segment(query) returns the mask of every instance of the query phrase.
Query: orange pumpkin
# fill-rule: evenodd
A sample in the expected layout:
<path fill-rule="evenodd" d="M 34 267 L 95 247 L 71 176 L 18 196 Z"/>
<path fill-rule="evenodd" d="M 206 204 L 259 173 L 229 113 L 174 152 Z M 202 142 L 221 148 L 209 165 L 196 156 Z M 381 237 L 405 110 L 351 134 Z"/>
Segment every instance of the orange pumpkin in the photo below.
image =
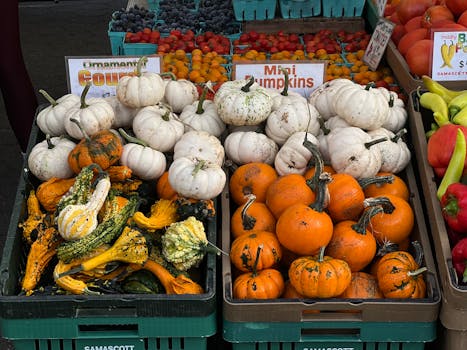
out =
<path fill-rule="evenodd" d="M 177 197 L 177 193 L 170 184 L 168 180 L 168 171 L 165 171 L 157 181 L 156 186 L 156 191 L 158 198 L 163 199 L 173 199 Z"/>
<path fill-rule="evenodd" d="M 278 298 L 282 295 L 285 286 L 283 276 L 277 269 L 268 268 L 261 270 L 257 269 L 259 258 L 261 254 L 261 247 L 257 248 L 255 261 L 252 267 L 252 271 L 240 275 L 234 280 L 233 287 L 233 297 L 239 299 L 273 299 Z"/>
<path fill-rule="evenodd" d="M 317 167 L 313 166 L 309 168 L 308 168 L 303 176 L 304 176 L 306 180 L 309 180 L 313 178 L 315 174 L 316 168 Z M 324 165 L 322 171 L 325 172 L 326 172 L 332 175 L 332 174 L 336 174 L 336 172 L 332 166 L 330 165 Z"/>
<path fill-rule="evenodd" d="M 425 267 L 420 268 L 418 264 L 410 253 L 403 251 L 398 251 L 394 252 L 391 252 L 383 256 L 378 264 L 377 272 L 377 276 L 378 285 L 381 291 L 386 298 L 421 298 L 425 297 L 426 291 L 426 284 L 422 273 L 428 269 Z"/>
<path fill-rule="evenodd" d="M 324 256 L 324 246 L 318 255 L 312 256 L 303 256 L 293 261 L 289 268 L 288 273 L 290 282 L 297 292 L 309 298 L 328 298 L 335 297 L 343 293 L 350 283 L 351 279 L 351 271 L 348 265 L 345 261 L 327 256 Z"/>
<path fill-rule="evenodd" d="M 395 195 L 400 197 L 408 201 L 410 193 L 407 185 L 404 180 L 395 174 L 387 172 L 379 172 L 375 177 L 369 178 L 364 178 L 359 180 L 359 182 L 364 191 L 365 197 L 374 197 L 383 196 L 387 194 Z"/>
<path fill-rule="evenodd" d="M 326 209 L 334 222 L 339 222 L 345 220 L 351 220 L 356 221 L 360 216 L 363 211 L 363 201 L 365 198 L 364 192 L 358 181 L 352 176 L 346 173 L 332 174 L 332 180 L 328 185 L 330 200 Z"/>
<path fill-rule="evenodd" d="M 255 162 L 249 163 L 239 166 L 232 174 L 229 181 L 230 198 L 238 205 L 240 205 L 246 202 L 249 194 L 255 194 L 257 202 L 265 202 L 266 198 L 266 191 L 269 186 L 278 176 L 276 170 L 270 165 L 266 163 Z"/>
<path fill-rule="evenodd" d="M 389 241 L 395 243 L 401 243 L 409 237 L 414 227 L 414 213 L 410 204 L 400 197 L 392 195 L 386 195 L 379 197 L 373 197 L 365 199 L 365 206 L 376 205 L 381 205 L 384 210 L 371 218 L 369 229 L 373 234 L 379 243 L 380 242 Z"/>
<path fill-rule="evenodd" d="M 371 217 L 382 211 L 384 209 L 375 206 L 367 209 L 360 218 L 358 222 L 350 220 L 346 220 L 335 224 L 333 233 L 330 241 L 326 248 L 326 254 L 332 257 L 340 259 L 347 262 L 352 272 L 360 271 L 371 263 L 376 253 L 377 247 L 376 241 L 373 235 L 367 228 Z"/>
<path fill-rule="evenodd" d="M 293 286 L 290 282 L 290 280 L 288 280 L 285 282 L 285 286 L 283 294 L 282 293 L 281 298 L 290 299 L 297 299 L 304 298 L 304 296 L 297 292 Z"/>
<path fill-rule="evenodd" d="M 368 273 L 359 271 L 361 272 L 353 272 L 351 276 L 351 280 L 349 286 L 345 290 L 338 298 L 363 299 L 379 299 L 384 297 L 382 293 L 379 288 L 376 278 L 372 275 Z"/>
<path fill-rule="evenodd" d="M 65 193 L 68 191 L 75 182 L 75 178 L 63 179 L 53 177 L 48 180 L 40 184 L 37 189 L 36 194 L 38 200 L 43 207 L 46 211 L 51 212 L 55 211 L 57 204 Z"/>
<path fill-rule="evenodd" d="M 253 231 L 262 231 L 275 232 L 276 219 L 267 206 L 263 203 L 255 201 L 256 197 L 252 193 L 246 203 L 236 209 L 231 218 L 231 232 L 233 237 L 236 238 L 244 234 L 250 233 Z"/>
<path fill-rule="evenodd" d="M 238 237 L 232 242 L 229 255 L 231 262 L 238 270 L 245 272 L 252 271 L 254 263 L 259 271 L 273 266 L 281 260 L 282 252 L 279 242 L 275 234 L 267 231 L 255 231 Z M 258 247 L 261 247 L 261 257 L 258 261 L 257 253 Z"/>

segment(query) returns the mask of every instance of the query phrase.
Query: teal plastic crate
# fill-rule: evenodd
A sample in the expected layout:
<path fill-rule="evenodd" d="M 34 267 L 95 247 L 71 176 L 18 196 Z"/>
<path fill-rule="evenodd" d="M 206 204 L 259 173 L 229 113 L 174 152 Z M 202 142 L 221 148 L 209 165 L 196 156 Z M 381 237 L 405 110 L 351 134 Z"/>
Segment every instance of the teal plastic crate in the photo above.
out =
<path fill-rule="evenodd" d="M 271 19 L 275 17 L 277 2 L 276 0 L 232 0 L 233 7 L 236 20 L 239 21 L 262 20 Z"/>
<path fill-rule="evenodd" d="M 321 15 L 321 0 L 279 0 L 281 14 L 283 18 L 303 18 L 317 16 Z"/>
<path fill-rule="evenodd" d="M 323 17 L 361 17 L 365 3 L 365 0 L 323 0 L 322 3 Z"/>
<path fill-rule="evenodd" d="M 151 55 L 155 54 L 157 51 L 158 44 L 143 43 L 127 43 L 123 42 L 122 55 L 130 56 Z"/>
<path fill-rule="evenodd" d="M 119 32 L 111 31 L 110 28 L 111 26 L 109 22 L 109 24 L 108 35 L 110 43 L 112 55 L 116 56 L 124 54 L 123 53 L 123 44 L 126 32 Z"/>

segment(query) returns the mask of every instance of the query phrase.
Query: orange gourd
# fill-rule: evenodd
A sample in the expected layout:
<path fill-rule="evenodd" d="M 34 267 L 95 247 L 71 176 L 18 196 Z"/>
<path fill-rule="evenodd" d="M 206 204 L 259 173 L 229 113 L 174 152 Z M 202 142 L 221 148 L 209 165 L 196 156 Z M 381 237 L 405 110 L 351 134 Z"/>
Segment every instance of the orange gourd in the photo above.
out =
<path fill-rule="evenodd" d="M 395 195 L 400 197 L 408 201 L 410 193 L 407 185 L 404 180 L 400 177 L 392 173 L 386 172 L 379 172 L 375 177 L 359 179 L 360 186 L 362 187 L 365 195 L 365 197 L 374 197 L 383 196 L 387 194 Z"/>
<path fill-rule="evenodd" d="M 331 176 L 332 180 L 327 186 L 329 193 L 330 199 L 327 210 L 334 222 L 338 222 L 346 220 L 351 220 L 356 221 L 360 216 L 363 211 L 363 201 L 365 198 L 364 192 L 358 181 L 352 176 L 346 173 L 338 173 Z"/>
<path fill-rule="evenodd" d="M 256 197 L 252 194 L 249 198 L 247 202 L 237 208 L 234 212 L 231 218 L 231 232 L 233 237 L 236 238 L 244 234 L 250 233 L 253 231 L 262 231 L 275 232 L 275 228 L 276 220 L 274 216 L 265 204 L 255 201 Z"/>
<path fill-rule="evenodd" d="M 282 293 L 281 298 L 290 299 L 297 299 L 304 298 L 304 296 L 297 292 L 293 286 L 290 282 L 290 280 L 288 280 L 285 282 L 285 286 L 283 294 Z"/>
<path fill-rule="evenodd" d="M 62 197 L 71 187 L 75 183 L 75 178 L 64 179 L 53 177 L 48 180 L 40 184 L 37 189 L 36 196 L 40 203 L 46 211 L 50 212 L 54 212 L 56 208 L 57 204 Z"/>
<path fill-rule="evenodd" d="M 375 276 L 365 272 L 353 272 L 351 276 L 351 280 L 349 285 L 343 293 L 338 298 L 361 299 L 376 299 L 385 298 L 380 290 Z"/>
<path fill-rule="evenodd" d="M 239 270 L 245 272 L 252 270 L 255 263 L 258 270 L 261 270 L 272 267 L 280 261 L 282 256 L 282 250 L 279 242 L 275 234 L 267 231 L 254 231 L 254 232 L 240 236 L 232 241 L 229 255 L 232 264 Z M 261 247 L 261 257 L 259 260 L 256 255 L 259 247 Z"/>
<path fill-rule="evenodd" d="M 165 171 L 157 181 L 156 186 L 156 191 L 158 198 L 163 199 L 173 199 L 177 197 L 177 193 L 170 184 L 168 180 L 168 171 Z"/>
<path fill-rule="evenodd" d="M 255 162 L 249 163 L 239 166 L 232 174 L 229 181 L 229 187 L 231 199 L 238 205 L 240 205 L 246 202 L 249 194 L 255 194 L 257 202 L 265 202 L 266 198 L 266 190 L 272 182 L 278 178 L 278 175 L 275 169 L 270 165 L 266 163 Z"/>

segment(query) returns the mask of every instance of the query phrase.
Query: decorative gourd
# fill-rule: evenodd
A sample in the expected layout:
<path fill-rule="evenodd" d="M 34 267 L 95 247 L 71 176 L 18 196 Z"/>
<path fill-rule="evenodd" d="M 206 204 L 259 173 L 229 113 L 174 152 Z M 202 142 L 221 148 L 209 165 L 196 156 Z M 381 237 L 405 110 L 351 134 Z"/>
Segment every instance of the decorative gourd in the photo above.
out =
<path fill-rule="evenodd" d="M 77 140 L 81 139 L 87 135 L 91 136 L 101 131 L 110 129 L 114 121 L 115 117 L 114 111 L 111 105 L 103 98 L 93 98 L 85 99 L 92 83 L 88 82 L 83 90 L 80 100 L 80 104 L 78 104 L 69 108 L 66 114 L 64 124 L 67 134 Z M 77 120 L 81 126 L 79 126 L 74 122 L 71 119 Z"/>
<path fill-rule="evenodd" d="M 169 104 L 172 109 L 173 113 L 180 113 L 183 111 L 184 107 L 190 105 L 196 101 L 199 97 L 197 88 L 194 83 L 189 80 L 185 79 L 177 79 L 173 73 L 169 72 L 170 73 L 161 73 L 164 78 L 167 74 L 170 79 L 164 79 L 165 87 L 164 96 L 163 98 L 165 102 Z"/>
<path fill-rule="evenodd" d="M 273 104 L 272 111 L 278 110 L 282 106 L 286 104 L 306 103 L 306 98 L 299 93 L 294 91 L 289 91 L 289 74 L 287 69 L 280 67 L 281 72 L 284 74 L 284 87 L 281 91 L 274 89 L 268 90 L 273 99 Z"/>
<path fill-rule="evenodd" d="M 303 144 L 305 138 L 310 142 L 318 146 L 319 142 L 317 138 L 313 134 L 302 131 L 298 131 L 291 135 L 281 147 L 275 157 L 274 164 L 276 170 L 280 176 L 293 173 L 303 175 L 306 171 L 308 164 L 312 158 L 312 154 Z"/>
<path fill-rule="evenodd" d="M 279 148 L 277 144 L 263 133 L 252 131 L 238 131 L 228 134 L 224 141 L 224 147 L 228 158 L 236 164 L 239 165 L 256 162 L 262 163 L 273 164 L 275 158 Z"/>
<path fill-rule="evenodd" d="M 224 161 L 225 151 L 219 139 L 205 131 L 189 131 L 184 133 L 174 146 L 173 160 L 183 157 L 193 157 L 207 161 L 222 166 Z"/>
<path fill-rule="evenodd" d="M 118 100 L 117 96 L 109 96 L 104 99 L 113 107 L 115 117 L 113 122 L 110 128 L 117 129 L 123 127 L 132 127 L 132 122 L 139 109 L 135 108 L 129 107 L 123 104 Z"/>
<path fill-rule="evenodd" d="M 325 121 L 321 118 L 319 118 L 320 126 L 320 130 L 317 136 L 319 143 L 319 148 L 323 161 L 330 162 L 329 148 L 328 143 L 328 136 L 331 130 L 338 128 L 345 128 L 350 126 L 346 121 L 338 116 L 334 116 Z"/>
<path fill-rule="evenodd" d="M 87 284 L 83 281 L 75 278 L 69 275 L 63 275 L 68 271 L 76 265 L 73 263 L 66 263 L 62 261 L 58 261 L 54 269 L 53 275 L 56 285 L 68 292 L 75 295 L 99 295 L 100 293 L 88 288 Z"/>
<path fill-rule="evenodd" d="M 149 217 L 145 216 L 142 212 L 138 211 L 134 213 L 132 218 L 134 222 L 138 227 L 146 230 L 152 232 L 162 229 L 177 221 L 178 220 L 177 211 L 177 206 L 174 200 L 166 199 L 159 199 L 151 206 L 150 213 Z"/>
<path fill-rule="evenodd" d="M 124 182 L 122 181 L 130 180 L 133 174 L 133 173 L 132 169 L 125 165 L 112 165 L 105 170 L 108 174 L 111 182 Z"/>
<path fill-rule="evenodd" d="M 351 280 L 349 285 L 346 289 L 342 294 L 338 296 L 339 298 L 354 299 L 380 299 L 384 297 L 380 290 L 376 278 L 372 275 L 361 271 L 359 272 L 353 272 L 351 276 Z"/>
<path fill-rule="evenodd" d="M 36 118 L 37 125 L 44 134 L 52 136 L 61 136 L 66 134 L 65 123 L 66 113 L 70 107 L 77 105 L 80 101 L 79 96 L 72 94 L 67 94 L 55 100 L 44 90 L 40 89 L 39 91 L 47 100 L 50 104 L 49 106 L 39 111 Z"/>
<path fill-rule="evenodd" d="M 42 183 L 38 186 L 36 195 L 40 203 L 46 211 L 51 212 L 55 211 L 58 203 L 63 195 L 68 192 L 68 191 L 75 182 L 75 178 L 64 179 L 53 177 L 48 180 Z"/>
<path fill-rule="evenodd" d="M 146 107 L 141 109 L 134 118 L 132 127 L 134 133 L 137 138 L 147 143 L 148 146 L 161 152 L 165 152 L 172 151 L 175 144 L 181 137 L 184 132 L 184 125 L 179 121 L 177 116 L 164 105 L 159 104 Z"/>
<path fill-rule="evenodd" d="M 148 59 L 143 55 L 138 61 L 135 74 L 131 76 L 123 76 L 118 82 L 116 89 L 116 95 L 120 102 L 125 105 L 132 108 L 140 108 L 155 105 L 163 99 L 165 92 L 165 84 L 162 78 L 159 74 L 151 72 L 142 72 L 142 66 L 146 64 Z"/>
<path fill-rule="evenodd" d="M 143 141 L 129 135 L 122 129 L 118 130 L 129 143 L 126 143 L 123 147 L 122 154 L 120 158 L 120 163 L 129 167 L 132 171 L 132 173 L 141 179 L 146 180 L 157 180 L 166 170 L 167 163 L 165 154 L 150 147 Z"/>
<path fill-rule="evenodd" d="M 276 219 L 265 204 L 260 202 L 255 202 L 256 196 L 252 194 L 248 196 L 248 201 L 236 209 L 232 215 L 230 225 L 232 237 L 236 238 L 244 234 L 248 234 L 254 231 L 262 231 L 275 232 Z"/>
<path fill-rule="evenodd" d="M 327 187 L 329 192 L 330 200 L 326 208 L 334 223 L 346 220 L 350 220 L 357 221 L 364 209 L 363 202 L 365 198 L 364 192 L 358 181 L 352 176 L 346 173 L 331 174 L 332 180 Z"/>
<path fill-rule="evenodd" d="M 156 193 L 159 199 L 173 199 L 177 197 L 177 193 L 176 192 L 170 184 L 168 180 L 168 175 L 169 175 L 168 171 L 165 171 L 159 178 L 157 181 L 156 186 Z"/>
<path fill-rule="evenodd" d="M 66 241 L 75 240 L 82 238 L 88 235 L 97 227 L 98 223 L 97 215 L 103 204 L 108 194 L 111 184 L 107 173 L 102 173 L 98 175 L 97 183 L 93 192 L 86 204 L 73 204 L 65 206 L 58 215 L 57 220 L 57 227 L 60 234 Z"/>
<path fill-rule="evenodd" d="M 222 252 L 207 239 L 203 223 L 192 216 L 185 220 L 176 222 L 170 225 L 162 236 L 162 252 L 167 261 L 173 264 L 178 269 L 184 271 L 194 267 L 198 266 L 207 252 L 219 254 Z"/>
<path fill-rule="evenodd" d="M 388 102 L 389 106 L 389 111 L 388 116 L 385 123 L 383 123 L 382 127 L 391 131 L 395 133 L 397 132 L 406 126 L 408 115 L 406 107 L 404 101 L 400 98 L 396 92 L 387 89 L 383 87 L 378 88 L 386 98 Z"/>
<path fill-rule="evenodd" d="M 324 255 L 324 251 L 325 247 L 322 247 L 318 255 L 300 257 L 293 261 L 289 267 L 288 274 L 290 282 L 297 292 L 302 295 L 309 298 L 327 298 L 336 297 L 343 293 L 350 283 L 351 279 L 351 271 L 348 265 L 345 261 Z"/>
<path fill-rule="evenodd" d="M 334 96 L 334 109 L 337 115 L 346 120 L 350 125 L 361 128 L 365 130 L 373 130 L 381 127 L 387 120 L 389 112 L 389 104 L 385 97 L 378 88 L 373 88 L 370 83 L 365 87 L 359 84 L 356 83 L 340 87 Z"/>
<path fill-rule="evenodd" d="M 377 272 L 377 277 L 378 285 L 381 291 L 386 298 L 424 298 L 426 293 L 426 284 L 422 273 L 428 269 L 425 267 L 419 267 L 419 265 L 410 253 L 403 251 L 397 251 L 385 254 L 378 263 Z"/>
<path fill-rule="evenodd" d="M 327 184 L 331 179 L 329 174 L 322 173 L 318 181 L 318 185 L 314 202 L 308 204 L 300 203 L 292 204 L 286 207 L 279 216 L 276 223 L 276 233 L 280 243 L 287 249 L 296 254 L 301 255 L 310 255 L 317 254 L 320 248 L 326 246 L 331 239 L 333 232 L 333 223 L 331 218 L 324 210 L 324 204 L 326 196 L 326 188 Z"/>
<path fill-rule="evenodd" d="M 378 172 L 375 177 L 365 178 L 360 179 L 359 182 L 364 191 L 365 197 L 376 197 L 383 196 L 387 194 L 395 195 L 401 197 L 407 201 L 409 200 L 410 192 L 407 185 L 404 180 L 400 177 L 392 173 L 388 172 Z"/>
<path fill-rule="evenodd" d="M 253 266 L 255 263 L 255 268 L 259 270 L 270 268 L 277 264 L 281 260 L 282 254 L 281 246 L 275 234 L 271 232 L 263 231 L 254 231 L 254 232 L 240 236 L 234 239 L 231 245 L 229 254 L 231 263 L 240 271 L 245 272 L 253 270 Z M 259 260 L 256 255 L 261 246 L 261 255 Z"/>
<path fill-rule="evenodd" d="M 43 224 L 46 216 L 46 214 L 41 211 L 40 204 L 34 189 L 30 189 L 26 203 L 27 205 L 27 218 L 23 221 L 18 224 L 18 227 L 22 229 L 22 236 L 25 242 L 29 245 L 33 243 L 34 239 L 32 235 L 33 232 L 39 230 Z"/>
<path fill-rule="evenodd" d="M 410 203 L 409 203 L 400 197 L 388 194 L 380 197 L 371 197 L 364 200 L 364 207 L 379 205 L 383 207 L 384 211 L 372 217 L 370 226 L 369 228 L 377 240 L 378 242 L 389 241 L 398 244 L 410 236 L 414 226 L 414 213 Z"/>
<path fill-rule="evenodd" d="M 201 131 L 205 131 L 216 137 L 220 137 L 226 129 L 226 125 L 220 118 L 217 112 L 217 108 L 212 100 L 206 100 L 206 97 L 208 86 L 205 86 L 201 95 L 198 101 L 194 101 L 192 104 L 186 105 L 180 113 L 179 118 L 185 125 L 185 131 L 194 130 Z"/>
<path fill-rule="evenodd" d="M 47 181 L 53 177 L 62 178 L 68 178 L 73 177 L 74 173 L 68 162 L 69 153 L 75 148 L 76 144 L 72 141 L 64 137 L 51 137 L 46 134 L 46 139 L 34 145 L 28 157 L 28 167 L 32 174 L 42 181 Z"/>
<path fill-rule="evenodd" d="M 371 217 L 383 211 L 382 207 L 371 207 L 364 211 L 358 220 L 358 222 L 353 220 L 346 220 L 335 224 L 331 239 L 326 248 L 326 254 L 335 258 L 341 259 L 347 262 L 352 272 L 363 270 L 368 265 L 369 265 L 375 256 L 377 248 L 376 240 L 368 227 Z"/>
<path fill-rule="evenodd" d="M 376 148 L 372 146 L 387 139 L 384 138 L 373 139 L 370 135 L 361 129 L 356 127 L 349 127 L 347 128 L 338 128 L 331 131 L 328 136 L 328 146 L 331 164 L 337 173 L 347 173 L 358 179 L 364 177 L 370 177 L 375 175 L 380 169 L 382 161 L 381 152 Z"/>
<path fill-rule="evenodd" d="M 277 110 L 272 112 L 267 119 L 265 130 L 266 135 L 280 145 L 283 145 L 290 136 L 295 133 L 301 131 L 305 131 L 314 135 L 318 135 L 320 129 L 320 125 L 318 120 L 319 114 L 315 107 L 304 100 L 306 102 L 290 104 L 285 104 L 281 106 Z"/>
<path fill-rule="evenodd" d="M 184 197 L 198 199 L 212 199 L 218 196 L 222 191 L 226 182 L 226 175 L 223 169 L 217 164 L 200 159 L 184 157 L 180 157 L 173 161 L 169 168 L 169 181 L 174 190 L 180 195 Z"/>
<path fill-rule="evenodd" d="M 103 130 L 91 136 L 88 135 L 84 129 L 82 129 L 84 136 L 81 140 L 68 154 L 68 164 L 75 174 L 79 173 L 81 169 L 94 163 L 100 166 L 104 170 L 118 162 L 121 157 L 123 149 L 122 143 L 119 136 L 109 130 Z M 81 127 L 81 123 L 73 118 L 70 120 Z"/>
<path fill-rule="evenodd" d="M 409 163 L 411 159 L 411 152 L 406 143 L 401 137 L 408 131 L 406 129 L 402 129 L 395 134 L 391 131 L 384 128 L 379 128 L 375 130 L 369 131 L 368 134 L 374 138 L 387 137 L 387 141 L 381 142 L 374 146 L 380 150 L 382 155 L 382 162 L 380 170 L 384 172 L 398 173 L 405 169 L 405 168 Z"/>
<path fill-rule="evenodd" d="M 256 202 L 266 202 L 266 193 L 268 188 L 278 177 L 276 170 L 270 165 L 266 163 L 256 162 L 252 163 L 249 163 L 239 166 L 232 174 L 229 181 L 229 191 L 231 198 L 237 205 L 241 205 L 247 201 L 250 194 L 254 194 L 256 198 Z"/>
<path fill-rule="evenodd" d="M 334 108 L 334 96 L 339 89 L 343 86 L 354 84 L 350 79 L 334 79 L 319 86 L 312 92 L 308 98 L 308 102 L 316 108 L 320 116 L 325 120 L 327 120 L 332 117 L 336 115 Z"/>
<path fill-rule="evenodd" d="M 271 112 L 273 103 L 272 98 L 266 89 L 262 87 L 254 81 L 254 76 L 247 80 L 225 81 L 217 91 L 214 97 L 214 102 L 217 108 L 219 117 L 227 124 L 238 125 L 257 125 L 266 120 Z"/>
<path fill-rule="evenodd" d="M 283 276 L 278 270 L 271 268 L 260 270 L 257 267 L 261 253 L 262 247 L 258 246 L 256 254 L 256 258 L 251 271 L 240 275 L 235 279 L 232 287 L 233 297 L 237 299 L 275 299 L 281 296 L 285 288 Z"/>

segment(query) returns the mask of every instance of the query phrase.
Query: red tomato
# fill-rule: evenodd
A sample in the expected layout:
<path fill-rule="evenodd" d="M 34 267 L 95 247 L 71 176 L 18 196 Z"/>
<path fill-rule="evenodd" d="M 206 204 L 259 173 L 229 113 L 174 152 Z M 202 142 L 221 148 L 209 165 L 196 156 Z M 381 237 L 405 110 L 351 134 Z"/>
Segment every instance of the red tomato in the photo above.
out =
<path fill-rule="evenodd" d="M 431 59 L 433 47 L 433 41 L 429 39 L 423 39 L 414 43 L 408 50 L 405 56 L 406 61 L 409 67 L 410 72 L 418 76 L 426 75 L 430 75 L 430 69 Z"/>
<path fill-rule="evenodd" d="M 401 23 L 404 24 L 413 17 L 423 15 L 428 8 L 433 5 L 434 1 L 432 0 L 405 0 L 401 1 L 397 7 L 396 12 Z"/>
<path fill-rule="evenodd" d="M 456 17 L 460 16 L 464 11 L 467 11 L 467 1 L 465 0 L 445 0 L 445 3 L 446 5 Z"/>
<path fill-rule="evenodd" d="M 454 21 L 454 16 L 451 11 L 446 6 L 440 5 L 434 5 L 436 6 L 432 6 L 426 10 L 423 16 L 422 22 L 422 26 L 426 28 L 430 28 L 433 24 L 442 20 L 449 20 Z"/>

